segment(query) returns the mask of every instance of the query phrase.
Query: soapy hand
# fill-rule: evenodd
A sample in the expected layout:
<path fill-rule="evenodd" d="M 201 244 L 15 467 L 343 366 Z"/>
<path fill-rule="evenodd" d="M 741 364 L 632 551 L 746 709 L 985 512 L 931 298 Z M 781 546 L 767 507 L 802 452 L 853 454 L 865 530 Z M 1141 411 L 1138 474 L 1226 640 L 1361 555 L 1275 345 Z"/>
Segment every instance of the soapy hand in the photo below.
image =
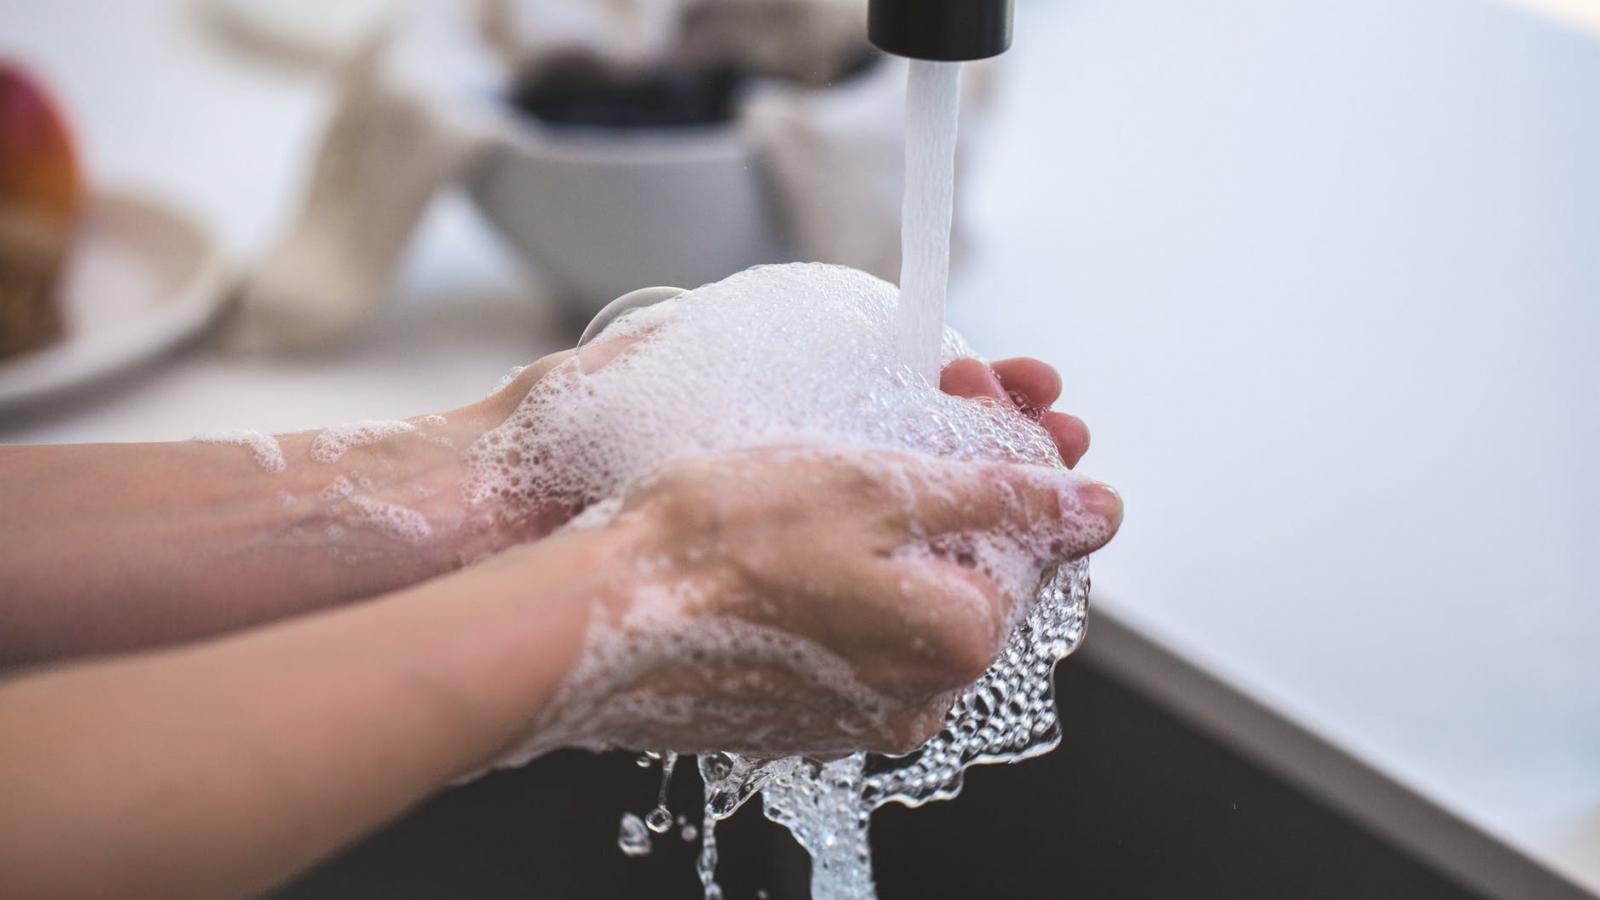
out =
<path fill-rule="evenodd" d="M 514 545 L 542 538 L 566 522 L 577 511 L 569 508 L 533 509 L 508 508 L 504 503 L 476 509 L 464 502 L 460 486 L 465 476 L 461 451 L 507 420 L 541 379 L 580 355 L 576 349 L 548 355 L 526 367 L 502 388 L 480 402 L 436 416 L 421 416 L 404 423 L 371 423 L 367 426 L 388 426 L 394 433 L 376 441 L 356 443 L 333 461 L 305 465 L 317 433 L 283 437 L 282 450 L 293 462 L 286 486 L 301 501 L 288 509 L 311 514 L 291 530 L 307 540 L 337 528 L 343 557 L 374 561 L 387 575 L 377 588 L 389 589 L 461 566 Z M 1060 394 L 1060 378 L 1052 368 L 1034 359 L 1011 359 L 989 365 L 971 358 L 955 361 L 944 370 L 941 387 L 949 394 L 1011 405 L 1039 422 L 1054 439 L 1066 465 L 1075 465 L 1087 449 L 1088 433 L 1080 419 L 1048 409 Z M 430 525 L 426 538 L 407 542 L 388 533 L 394 524 L 374 518 L 372 510 L 413 510 Z M 580 363 L 587 372 L 596 372 L 627 352 L 637 341 L 625 337 L 584 346 Z"/>
<path fill-rule="evenodd" d="M 608 529 L 629 535 L 591 615 L 585 657 L 540 725 L 539 747 L 562 744 L 822 755 L 864 748 L 900 753 L 921 744 L 939 727 L 954 690 L 971 683 L 990 665 L 1046 570 L 1062 560 L 1079 558 L 1108 542 L 1121 522 L 1121 501 L 1110 489 L 1054 469 L 1021 465 L 958 463 L 886 452 L 804 448 L 765 448 L 675 463 L 630 491 Z"/>
<path fill-rule="evenodd" d="M 1037 359 L 1017 358 L 1002 360 L 989 365 L 971 357 L 954 361 L 944 368 L 940 388 L 951 395 L 970 398 L 985 398 L 1010 405 L 1039 422 L 1053 438 L 1065 464 L 1070 468 L 1076 466 L 1088 449 L 1090 437 L 1086 424 L 1077 417 L 1050 409 L 1062 391 L 1061 379 L 1055 369 Z"/>
<path fill-rule="evenodd" d="M 990 364 L 975 358 L 961 358 L 944 367 L 939 387 L 952 396 L 995 402 L 1014 408 L 1040 423 L 1053 440 L 1067 468 L 1075 467 L 1089 449 L 1090 437 L 1086 424 L 1078 417 L 1051 409 L 1062 393 L 1062 381 L 1054 367 L 1034 358 L 1011 358 Z M 624 354 L 637 342 L 630 337 L 591 344 L 583 348 L 549 354 L 523 369 L 508 384 L 477 406 L 451 414 L 451 420 L 477 423 L 474 427 L 485 430 L 510 416 L 538 381 L 573 358 L 579 358 L 586 373 L 597 371 Z M 544 510 L 533 516 L 526 527 L 516 531 L 519 540 L 540 537 L 562 524 L 570 515 L 571 510 Z"/>
<path fill-rule="evenodd" d="M 818 444 L 681 455 L 646 443 L 634 460 L 582 454 L 590 438 L 713 433 L 712 447 L 749 447 L 777 429 L 720 430 L 720 411 L 748 397 L 826 406 L 866 394 L 851 390 L 849 345 L 830 327 L 850 320 L 852 291 L 884 287 L 835 269 L 812 274 L 841 291 L 820 292 L 792 324 L 813 334 L 811 353 L 762 369 L 775 340 L 746 345 L 731 309 L 753 309 L 748 327 L 786 309 L 707 303 L 686 317 L 686 348 L 599 371 L 629 346 L 618 340 L 583 351 L 584 368 L 600 374 L 530 398 L 529 391 L 571 354 L 545 359 L 492 397 L 442 416 L 364 423 L 278 438 L 249 432 L 175 444 L 0 447 L 0 667 L 96 655 L 98 660 L 38 667 L 0 682 L 0 895 L 253 896 L 389 819 L 458 775 L 567 744 L 816 756 L 915 747 L 940 726 L 955 692 L 987 668 L 1022 616 L 1043 574 L 1062 560 L 1082 556 L 1108 541 L 1122 506 L 1111 492 L 1055 466 L 1050 441 L 1011 414 L 970 404 L 1007 404 L 1036 419 L 1074 463 L 1087 446 L 1087 432 L 1071 417 L 1049 412 L 1060 380 L 1047 366 L 962 360 L 946 371 L 937 397 L 922 384 L 891 386 L 823 433 Z M 496 447 L 470 462 L 499 467 L 496 488 L 469 503 L 464 459 L 481 439 Z M 860 449 L 885 434 L 849 424 L 888 425 L 906 453 Z M 734 294 L 800 273 L 768 270 L 723 287 Z M 518 494 L 530 478 L 553 470 L 555 488 Z M 85 841 L 117 849 L 88 861 Z M 1049 465 L 952 461 L 1022 458 Z M 600 496 L 574 527 L 557 528 Z"/>

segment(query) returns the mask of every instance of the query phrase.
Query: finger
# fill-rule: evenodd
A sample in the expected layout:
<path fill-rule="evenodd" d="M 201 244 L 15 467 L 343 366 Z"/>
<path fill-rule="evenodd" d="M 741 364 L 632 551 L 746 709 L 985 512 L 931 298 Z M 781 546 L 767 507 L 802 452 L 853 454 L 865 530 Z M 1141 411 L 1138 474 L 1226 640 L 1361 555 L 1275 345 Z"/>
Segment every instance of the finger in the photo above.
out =
<path fill-rule="evenodd" d="M 1043 412 L 1040 422 L 1054 442 L 1065 464 L 1070 468 L 1075 467 L 1088 450 L 1090 443 L 1090 435 L 1086 424 L 1076 416 L 1054 411 Z"/>
<path fill-rule="evenodd" d="M 1108 486 L 1083 479 L 1064 470 L 1031 465 L 955 463 L 929 460 L 919 476 L 913 475 L 913 523 L 925 535 L 1002 531 L 1048 545 L 1052 557 L 1076 558 L 1101 547 L 1114 535 L 1122 520 L 1122 499 Z"/>
<path fill-rule="evenodd" d="M 972 358 L 964 358 L 956 360 L 944 368 L 941 374 L 940 387 L 947 394 L 968 399 L 987 398 L 1003 402 L 1007 400 L 1007 394 L 1000 380 L 992 369 L 980 360 Z"/>
<path fill-rule="evenodd" d="M 1039 360 L 1030 358 L 1014 358 L 998 361 L 992 364 L 992 369 L 1008 393 L 1021 408 L 1035 410 L 1047 409 L 1061 396 L 1062 384 L 1060 376 L 1054 368 Z"/>

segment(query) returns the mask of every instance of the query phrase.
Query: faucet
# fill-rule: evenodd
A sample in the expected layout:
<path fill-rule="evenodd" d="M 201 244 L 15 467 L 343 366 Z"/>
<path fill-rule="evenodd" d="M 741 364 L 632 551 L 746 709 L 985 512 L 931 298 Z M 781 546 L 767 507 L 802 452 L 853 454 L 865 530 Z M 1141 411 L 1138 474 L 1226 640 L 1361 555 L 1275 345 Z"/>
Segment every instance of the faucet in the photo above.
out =
<path fill-rule="evenodd" d="M 883 51 L 910 59 L 943 62 L 962 62 L 994 57 L 1006 51 L 1012 42 L 1013 0 L 868 0 L 868 37 L 870 42 Z M 631 310 L 652 305 L 685 293 L 685 289 L 672 287 L 648 287 L 628 293 L 612 301 L 594 317 L 578 342 L 580 350 L 594 339 L 612 322 Z"/>
<path fill-rule="evenodd" d="M 956 62 L 983 59 L 999 55 L 1009 48 L 1012 38 L 1013 0 L 869 0 L 868 36 L 871 43 L 888 53 L 913 59 Z"/>

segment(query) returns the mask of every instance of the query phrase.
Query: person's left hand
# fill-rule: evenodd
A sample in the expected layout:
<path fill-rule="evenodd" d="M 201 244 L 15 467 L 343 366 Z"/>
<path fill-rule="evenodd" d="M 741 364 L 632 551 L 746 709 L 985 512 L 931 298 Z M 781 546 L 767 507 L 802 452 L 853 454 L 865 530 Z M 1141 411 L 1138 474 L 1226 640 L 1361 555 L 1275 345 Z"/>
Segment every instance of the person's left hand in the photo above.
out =
<path fill-rule="evenodd" d="M 1040 423 L 1052 437 L 1066 467 L 1074 468 L 1089 449 L 1090 437 L 1086 424 L 1075 416 L 1051 409 L 1062 393 L 1062 380 L 1054 368 L 1039 360 L 1030 358 L 1011 358 L 988 364 L 975 358 L 961 358 L 952 362 L 942 370 L 940 388 L 952 396 L 988 400 L 1008 405 Z M 597 370 L 628 350 L 635 343 L 630 338 L 589 344 L 580 353 L 576 349 L 550 354 L 529 365 L 502 389 L 472 408 L 472 414 L 463 418 L 477 428 L 491 427 L 511 415 L 535 384 L 550 372 L 577 356 L 587 371 Z M 535 516 L 530 529 L 521 533 L 520 540 L 536 538 L 560 526 L 568 511 L 548 512 Z"/>
<path fill-rule="evenodd" d="M 1062 381 L 1058 372 L 1051 366 L 1037 359 L 1023 357 L 1000 360 L 990 364 L 971 357 L 954 360 L 941 373 L 940 389 L 954 396 L 975 399 L 987 399 L 1006 404 L 1039 422 L 1052 437 L 1067 467 L 1074 468 L 1088 450 L 1090 442 L 1089 428 L 1080 418 L 1051 408 L 1061 395 Z M 508 416 L 538 380 L 577 354 L 578 350 L 568 350 L 546 356 L 526 368 L 509 384 L 486 402 L 501 416 Z M 620 340 L 591 345 L 583 350 L 584 367 L 590 370 L 601 367 L 631 346 L 632 341 Z"/>
<path fill-rule="evenodd" d="M 324 476 L 324 481 L 340 474 L 369 476 L 375 484 L 361 492 L 379 501 L 421 508 L 434 525 L 441 554 L 412 554 L 434 560 L 429 565 L 444 571 L 512 545 L 539 539 L 559 527 L 572 515 L 571 509 L 533 510 L 474 510 L 464 507 L 458 486 L 464 475 L 459 450 L 507 420 L 541 378 L 578 355 L 577 349 L 547 355 L 528 366 L 498 391 L 483 400 L 437 417 L 420 417 L 410 421 L 420 429 L 354 450 Z M 1061 394 L 1061 379 L 1052 366 L 1030 358 L 1007 359 L 988 364 L 973 358 L 956 359 L 943 370 L 940 387 L 951 395 L 1008 404 L 1039 422 L 1053 438 L 1066 466 L 1075 466 L 1089 448 L 1088 428 L 1077 417 L 1049 409 Z M 581 351 L 584 369 L 594 371 L 626 351 L 634 341 L 623 339 L 591 344 Z M 350 516 L 339 513 L 350 501 L 341 494 L 319 500 L 332 522 L 345 522 Z"/>

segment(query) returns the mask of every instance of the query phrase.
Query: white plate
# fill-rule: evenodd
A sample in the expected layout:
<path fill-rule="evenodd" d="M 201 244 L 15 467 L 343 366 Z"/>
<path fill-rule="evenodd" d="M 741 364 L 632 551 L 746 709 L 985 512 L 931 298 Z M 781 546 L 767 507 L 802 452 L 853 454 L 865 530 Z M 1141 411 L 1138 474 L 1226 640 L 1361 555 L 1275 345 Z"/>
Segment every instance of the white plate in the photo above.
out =
<path fill-rule="evenodd" d="M 0 363 L 0 413 L 96 380 L 159 354 L 198 332 L 209 322 L 225 300 L 225 272 L 221 253 L 212 236 L 182 213 L 148 198 L 122 191 L 101 191 L 92 196 L 72 248 L 60 296 L 67 318 L 67 336 L 51 346 Z"/>

